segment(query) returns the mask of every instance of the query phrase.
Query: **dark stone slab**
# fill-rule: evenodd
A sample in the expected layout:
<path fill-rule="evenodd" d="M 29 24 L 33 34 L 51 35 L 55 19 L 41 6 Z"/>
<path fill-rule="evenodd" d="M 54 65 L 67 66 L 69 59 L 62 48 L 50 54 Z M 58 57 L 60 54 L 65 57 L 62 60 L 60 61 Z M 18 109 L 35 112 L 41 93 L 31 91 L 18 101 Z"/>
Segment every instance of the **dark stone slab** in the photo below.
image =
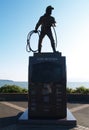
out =
<path fill-rule="evenodd" d="M 29 67 L 28 72 L 29 76 L 28 79 L 31 84 L 31 82 L 36 83 L 43 83 L 56 82 L 60 82 L 65 83 L 66 81 L 66 66 L 65 59 L 66 61 L 65 57 L 61 56 L 61 53 L 35 53 L 34 56 L 30 57 L 29 58 Z"/>
<path fill-rule="evenodd" d="M 30 127 L 33 126 L 33 127 L 37 126 L 41 127 L 39 126 L 45 125 L 52 126 L 53 125 L 58 126 L 56 125 L 60 126 L 64 126 L 62 127 L 67 126 L 76 126 L 77 124 L 77 122 L 75 118 L 71 112 L 67 109 L 67 117 L 63 119 L 52 119 L 48 120 L 48 119 L 43 120 L 35 119 L 29 119 L 28 116 L 28 110 L 27 110 L 22 114 L 18 120 L 18 124 L 21 125 L 29 125 Z"/>
<path fill-rule="evenodd" d="M 29 99 L 28 104 L 28 114 L 29 118 L 40 119 L 61 119 L 65 118 L 67 113 L 66 106 L 66 58 L 61 55 L 62 54 L 58 52 L 56 53 L 34 53 L 34 56 L 29 57 L 29 64 L 28 75 L 29 73 L 28 80 Z"/>
<path fill-rule="evenodd" d="M 50 84 L 45 85 L 47 84 L 37 84 L 39 85 L 35 84 L 37 85 L 31 85 L 29 89 L 29 105 L 28 103 L 29 107 L 29 117 L 32 118 L 39 119 L 37 118 L 42 119 L 47 119 L 45 118 L 49 119 L 52 118 L 50 119 L 55 119 L 53 118 L 57 119 L 66 117 L 66 96 L 65 87 L 59 84 L 54 84 L 50 86 L 48 85 Z"/>

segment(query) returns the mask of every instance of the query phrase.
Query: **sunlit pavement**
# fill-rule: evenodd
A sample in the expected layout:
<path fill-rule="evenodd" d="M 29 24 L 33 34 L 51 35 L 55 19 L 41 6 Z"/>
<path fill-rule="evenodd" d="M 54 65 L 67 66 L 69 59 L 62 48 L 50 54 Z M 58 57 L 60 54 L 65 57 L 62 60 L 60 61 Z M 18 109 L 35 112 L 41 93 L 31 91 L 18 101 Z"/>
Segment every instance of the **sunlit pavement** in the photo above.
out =
<path fill-rule="evenodd" d="M 16 130 L 18 129 L 16 123 L 17 125 L 17 120 L 18 118 L 24 110 L 28 107 L 28 103 L 26 102 L 5 102 L 1 101 L 0 104 L 0 130 Z M 89 130 L 89 104 L 75 103 L 68 103 L 67 105 L 70 110 L 73 114 L 77 120 L 77 127 L 73 128 L 65 128 L 59 127 L 57 128 L 56 126 L 56 130 Z M 55 130 L 55 128 L 47 128 L 46 129 L 51 130 Z M 40 128 L 38 129 L 40 130 L 42 129 L 43 130 L 46 128 Z M 30 128 L 28 127 L 24 130 L 28 130 Z M 21 128 L 21 130 L 25 129 L 23 128 Z M 31 128 L 31 130 L 35 129 L 33 128 Z"/>

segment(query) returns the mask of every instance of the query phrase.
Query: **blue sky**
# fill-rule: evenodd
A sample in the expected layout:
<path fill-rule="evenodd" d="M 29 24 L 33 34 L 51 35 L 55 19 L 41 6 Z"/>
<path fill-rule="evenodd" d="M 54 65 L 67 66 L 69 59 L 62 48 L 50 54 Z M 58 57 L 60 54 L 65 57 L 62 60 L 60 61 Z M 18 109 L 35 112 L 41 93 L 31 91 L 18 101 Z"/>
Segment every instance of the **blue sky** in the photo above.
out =
<path fill-rule="evenodd" d="M 57 23 L 56 24 L 56 30 L 58 41 L 58 43 L 57 50 L 61 52 L 63 56 L 66 56 L 67 76 L 68 81 L 89 81 L 89 50 L 89 0 L 37 0 L 6 0 L 0 0 L 0 79 L 9 79 L 17 81 L 27 81 L 28 79 L 28 57 L 32 55 L 32 53 L 27 53 L 25 47 L 26 45 L 27 35 L 29 31 L 34 30 L 36 24 L 40 16 L 44 14 L 45 13 L 45 9 L 48 5 L 52 5 L 54 8 L 52 15 L 55 17 Z M 46 36 L 44 40 L 43 39 L 43 44 L 42 51 L 52 51 L 49 40 Z M 35 47 L 38 45 L 34 39 L 34 35 L 30 43 Z"/>

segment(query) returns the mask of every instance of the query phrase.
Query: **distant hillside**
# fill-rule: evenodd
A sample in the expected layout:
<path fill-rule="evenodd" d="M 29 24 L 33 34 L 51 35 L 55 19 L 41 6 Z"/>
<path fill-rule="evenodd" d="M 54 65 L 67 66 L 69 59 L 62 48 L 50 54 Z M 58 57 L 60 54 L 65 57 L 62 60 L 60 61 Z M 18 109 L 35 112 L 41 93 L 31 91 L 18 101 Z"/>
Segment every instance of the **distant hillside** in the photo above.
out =
<path fill-rule="evenodd" d="M 24 81 L 21 82 L 21 81 L 16 82 L 18 81 L 8 80 L 2 80 L 1 78 L 0 83 L 0 87 L 6 84 L 9 85 L 16 85 L 21 87 L 24 88 L 28 89 L 28 82 Z M 78 87 L 83 86 L 87 88 L 89 88 L 89 82 L 67 82 L 67 87 L 71 88 L 75 88 Z"/>
<path fill-rule="evenodd" d="M 0 79 L 0 87 L 1 87 L 6 84 L 11 85 L 16 85 L 24 88 L 28 88 L 28 83 L 26 81 L 20 82 L 22 81 L 18 81 L 8 80 L 4 80 Z"/>

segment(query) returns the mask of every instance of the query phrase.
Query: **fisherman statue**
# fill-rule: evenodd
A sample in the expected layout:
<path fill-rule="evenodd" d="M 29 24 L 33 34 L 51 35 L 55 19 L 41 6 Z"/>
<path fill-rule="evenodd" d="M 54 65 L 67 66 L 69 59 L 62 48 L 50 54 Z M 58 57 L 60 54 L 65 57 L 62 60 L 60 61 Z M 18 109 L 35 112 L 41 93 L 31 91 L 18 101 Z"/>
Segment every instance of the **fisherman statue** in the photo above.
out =
<path fill-rule="evenodd" d="M 42 41 L 45 35 L 47 35 L 49 37 L 53 51 L 54 52 L 56 52 L 54 39 L 52 33 L 51 27 L 55 27 L 55 22 L 56 24 L 55 18 L 51 16 L 52 12 L 53 9 L 55 9 L 51 6 L 48 6 L 46 9 L 45 14 L 42 16 L 40 18 L 36 25 L 35 29 L 35 33 L 36 33 L 39 27 L 40 26 L 41 26 L 41 30 L 38 43 L 38 52 L 41 53 Z"/>

